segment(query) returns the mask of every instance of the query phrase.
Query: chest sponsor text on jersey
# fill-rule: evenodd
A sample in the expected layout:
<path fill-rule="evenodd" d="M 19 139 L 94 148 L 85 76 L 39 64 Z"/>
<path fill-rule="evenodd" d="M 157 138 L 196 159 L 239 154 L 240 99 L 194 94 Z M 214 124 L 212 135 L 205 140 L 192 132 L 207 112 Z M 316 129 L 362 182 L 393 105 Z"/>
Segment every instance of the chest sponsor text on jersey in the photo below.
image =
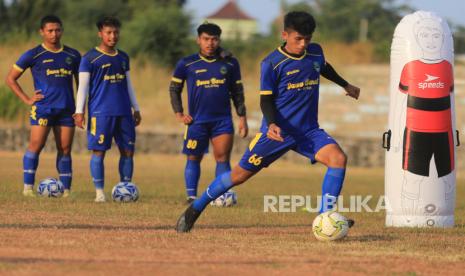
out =
<path fill-rule="evenodd" d="M 301 82 L 293 83 L 288 83 L 287 88 L 287 90 L 298 89 L 308 90 L 312 89 L 312 86 L 317 85 L 318 85 L 319 81 L 318 79 L 314 79 L 312 80 L 306 80 Z"/>
<path fill-rule="evenodd" d="M 225 84 L 226 80 L 225 78 L 221 79 L 212 78 L 208 80 L 197 80 L 196 83 L 196 87 L 203 86 L 206 88 L 216 88 L 220 86 L 221 85 Z"/>

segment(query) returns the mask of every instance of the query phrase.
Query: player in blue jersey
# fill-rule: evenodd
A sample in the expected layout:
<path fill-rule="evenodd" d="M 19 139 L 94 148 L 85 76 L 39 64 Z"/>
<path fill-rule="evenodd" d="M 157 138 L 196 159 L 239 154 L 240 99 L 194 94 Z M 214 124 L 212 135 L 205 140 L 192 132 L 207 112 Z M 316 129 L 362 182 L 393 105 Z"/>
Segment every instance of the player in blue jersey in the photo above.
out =
<path fill-rule="evenodd" d="M 184 136 L 183 153 L 187 155 L 187 162 L 185 168 L 185 181 L 187 196 L 187 202 L 190 203 L 196 198 L 198 182 L 200 177 L 200 163 L 206 151 L 207 153 L 210 139 L 212 144 L 214 157 L 217 163 L 215 172 L 217 176 L 231 170 L 230 165 L 230 155 L 232 147 L 234 131 L 231 112 L 231 98 L 234 104 L 239 120 L 238 128 L 240 137 L 246 137 L 248 132 L 244 94 L 239 64 L 236 58 L 220 47 L 221 28 L 217 25 L 212 23 L 204 23 L 197 28 L 198 35 L 197 42 L 199 46 L 199 53 L 182 58 L 176 66 L 170 85 L 170 94 L 172 106 L 178 121 L 186 125 L 186 130 Z M 184 114 L 181 98 L 184 83 L 186 83 L 188 96 L 188 114 Z"/>
<path fill-rule="evenodd" d="M 96 190 L 95 202 L 105 202 L 104 185 L 104 162 L 105 152 L 111 148 L 113 137 L 120 151 L 119 169 L 120 181 L 125 182 L 131 182 L 133 174 L 133 159 L 136 135 L 135 128 L 141 121 L 140 111 L 130 79 L 130 64 L 128 55 L 115 47 L 119 39 L 120 21 L 113 17 L 105 17 L 97 22 L 98 34 L 101 40 L 100 46 L 93 48 L 83 56 L 79 70 L 79 85 L 76 104 L 75 124 L 82 129 L 84 125 L 84 108 L 87 95 L 89 95 L 88 106 L 88 122 L 87 127 L 88 149 L 93 151 L 90 163 L 90 170 Z"/>
<path fill-rule="evenodd" d="M 345 174 L 346 156 L 333 138 L 318 126 L 318 105 L 320 74 L 344 88 L 348 96 L 358 99 L 360 89 L 348 83 L 336 73 L 332 66 L 325 60 L 322 49 L 317 43 L 310 43 L 315 27 L 315 21 L 310 14 L 303 12 L 290 12 L 285 16 L 282 37 L 285 43 L 265 58 L 261 63 L 260 94 L 260 103 L 264 117 L 261 130 L 252 141 L 239 163 L 231 172 L 224 173 L 216 178 L 202 195 L 192 203 L 177 221 L 176 230 L 180 232 L 189 232 L 207 204 L 218 197 L 233 186 L 243 183 L 263 168 L 267 167 L 289 150 L 295 151 L 310 159 L 312 163 L 319 162 L 328 167 L 322 186 L 323 202 L 320 212 L 332 209 L 335 202 L 341 191 Z M 350 220 L 349 227 L 354 223 Z"/>
<path fill-rule="evenodd" d="M 74 109 L 73 77 L 78 83 L 78 70 L 81 57 L 78 51 L 62 44 L 60 40 L 63 33 L 63 26 L 61 20 L 52 14 L 41 18 L 40 31 L 44 43 L 25 52 L 13 66 L 6 79 L 6 83 L 16 95 L 26 104 L 31 106 L 30 117 L 31 130 L 29 144 L 23 159 L 23 179 L 24 185 L 23 196 L 34 196 L 33 187 L 40 153 L 46 142 L 49 132 L 53 128 L 57 150 L 56 166 L 59 176 L 65 187 L 64 196 L 69 196 L 72 178 L 72 169 L 71 150 L 74 133 L 74 124 L 72 116 Z M 34 83 L 34 93 L 31 97 L 25 92 L 17 81 L 28 68 L 30 68 Z"/>

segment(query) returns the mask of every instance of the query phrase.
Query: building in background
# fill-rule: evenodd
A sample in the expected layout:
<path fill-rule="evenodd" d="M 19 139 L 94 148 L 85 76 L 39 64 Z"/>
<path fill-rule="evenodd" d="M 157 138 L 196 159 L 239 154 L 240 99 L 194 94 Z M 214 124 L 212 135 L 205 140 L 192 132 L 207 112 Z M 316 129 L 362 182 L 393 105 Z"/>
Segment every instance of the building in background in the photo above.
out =
<path fill-rule="evenodd" d="M 222 39 L 227 40 L 246 40 L 258 32 L 258 25 L 256 20 L 242 11 L 238 5 L 235 0 L 229 0 L 226 4 L 217 11 L 210 15 L 205 18 L 205 21 L 211 22 L 216 24 L 220 26 L 222 30 Z"/>

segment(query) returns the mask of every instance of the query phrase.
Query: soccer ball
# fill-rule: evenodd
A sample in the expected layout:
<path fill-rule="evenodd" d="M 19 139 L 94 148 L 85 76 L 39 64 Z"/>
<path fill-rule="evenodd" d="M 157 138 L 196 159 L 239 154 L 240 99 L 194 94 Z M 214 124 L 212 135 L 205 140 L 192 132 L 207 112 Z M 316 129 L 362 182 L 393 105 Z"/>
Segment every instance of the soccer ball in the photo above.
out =
<path fill-rule="evenodd" d="M 115 202 L 134 202 L 138 200 L 139 196 L 139 192 L 137 187 L 134 183 L 130 182 L 120 182 L 112 188 L 112 197 Z"/>
<path fill-rule="evenodd" d="M 318 240 L 323 241 L 330 241 L 339 240 L 343 238 L 347 235 L 349 228 L 348 222 L 346 218 L 342 215 L 334 211 L 329 211 L 318 215 L 314 220 L 312 224 L 312 229 L 315 236 Z"/>
<path fill-rule="evenodd" d="M 223 207 L 229 207 L 234 205 L 237 204 L 237 194 L 232 190 L 230 190 L 225 193 L 210 203 L 212 206 Z"/>
<path fill-rule="evenodd" d="M 61 197 L 63 194 L 64 190 L 64 186 L 62 182 L 54 178 L 46 178 L 40 182 L 37 188 L 37 191 L 39 196 L 48 197 Z"/>

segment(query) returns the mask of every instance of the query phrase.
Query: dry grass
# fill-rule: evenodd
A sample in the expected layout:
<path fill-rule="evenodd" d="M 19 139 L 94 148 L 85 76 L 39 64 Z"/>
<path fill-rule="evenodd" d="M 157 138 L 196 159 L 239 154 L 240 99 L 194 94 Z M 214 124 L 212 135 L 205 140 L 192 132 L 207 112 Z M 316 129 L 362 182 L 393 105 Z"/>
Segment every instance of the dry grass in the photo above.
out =
<path fill-rule="evenodd" d="M 465 202 L 461 199 L 465 196 L 464 179 L 459 179 L 457 189 L 456 227 L 452 229 L 397 229 L 384 227 L 384 213 L 350 213 L 357 223 L 344 241 L 333 243 L 317 242 L 312 235 L 310 225 L 313 216 L 305 212 L 287 213 L 263 213 L 263 195 L 315 195 L 319 193 L 323 167 L 279 161 L 236 190 L 239 197 L 239 205 L 233 208 L 221 209 L 209 207 L 200 219 L 192 233 L 180 235 L 173 230 L 175 221 L 184 208 L 183 176 L 184 158 L 180 156 L 158 155 L 140 155 L 136 157 L 135 181 L 141 190 L 141 200 L 134 204 L 93 204 L 93 191 L 88 170 L 89 155 L 74 156 L 74 191 L 71 199 L 28 199 L 21 196 L 21 154 L 1 152 L 0 168 L 2 177 L 0 181 L 0 274 L 16 275 L 85 274 L 102 275 L 118 273 L 143 274 L 211 274 L 222 273 L 247 274 L 328 274 L 435 274 L 461 274 L 465 266 Z M 351 168 L 344 189 L 344 195 L 372 195 L 376 197 L 383 193 L 383 169 Z M 107 192 L 117 180 L 117 157 L 111 153 L 106 160 Z M 37 179 L 55 175 L 53 155 L 43 154 Z M 214 165 L 210 156 L 203 162 L 202 191 L 212 177 Z"/>

